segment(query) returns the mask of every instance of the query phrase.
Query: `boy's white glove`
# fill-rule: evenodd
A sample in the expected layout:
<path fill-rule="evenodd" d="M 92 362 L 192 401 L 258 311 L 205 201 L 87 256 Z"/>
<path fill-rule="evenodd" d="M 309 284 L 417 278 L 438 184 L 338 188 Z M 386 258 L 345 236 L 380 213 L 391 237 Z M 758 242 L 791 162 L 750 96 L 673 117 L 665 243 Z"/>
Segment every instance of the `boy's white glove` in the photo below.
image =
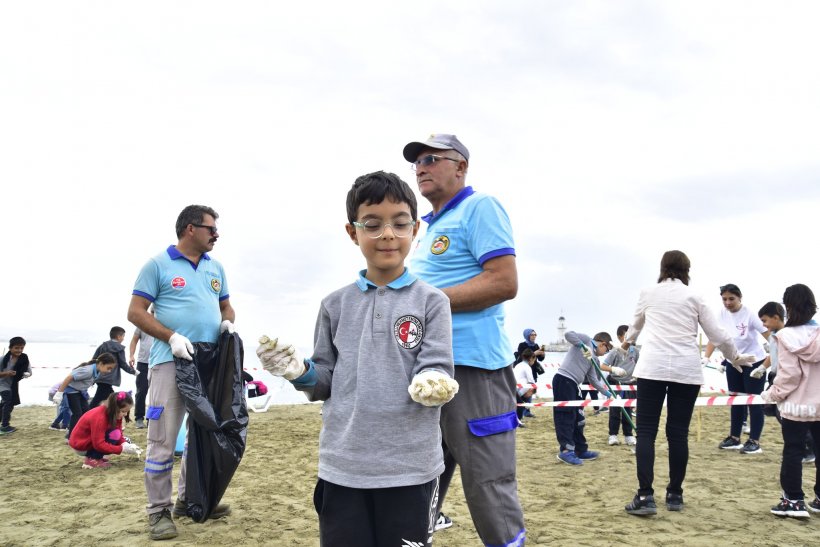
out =
<path fill-rule="evenodd" d="M 620 377 L 626 376 L 626 372 L 623 368 L 615 366 L 611 366 L 610 369 L 611 374 L 617 376 L 622 376 Z"/>
<path fill-rule="evenodd" d="M 227 320 L 223 320 L 220 325 L 220 329 L 219 330 L 220 334 L 221 334 L 227 331 L 230 335 L 235 333 L 235 327 L 233 323 L 231 321 Z"/>
<path fill-rule="evenodd" d="M 138 445 L 128 442 L 122 443 L 122 454 L 134 454 L 139 455 L 142 451 Z"/>
<path fill-rule="evenodd" d="M 732 367 L 739 372 L 742 373 L 743 367 L 750 367 L 754 363 L 756 359 L 754 355 L 750 354 L 738 354 L 735 358 L 731 360 Z"/>
<path fill-rule="evenodd" d="M 193 359 L 194 349 L 190 340 L 181 334 L 175 332 L 169 339 L 168 342 L 171 348 L 173 356 L 192 361 Z"/>
<path fill-rule="evenodd" d="M 281 376 L 288 380 L 293 380 L 301 376 L 307 371 L 304 362 L 293 345 L 278 341 L 278 338 L 272 339 L 264 335 L 259 338 L 259 346 L 256 351 L 258 357 L 263 366 L 263 368 L 275 376 Z"/>
<path fill-rule="evenodd" d="M 458 391 L 459 387 L 457 382 L 441 372 L 433 371 L 419 373 L 414 376 L 408 388 L 408 392 L 413 400 L 418 403 L 430 407 L 443 405 L 452 399 Z"/>
<path fill-rule="evenodd" d="M 761 364 L 753 370 L 750 374 L 751 378 L 759 379 L 763 377 L 766 372 L 766 368 L 765 366 Z"/>
<path fill-rule="evenodd" d="M 55 404 L 59 406 L 61 404 L 63 397 L 64 393 L 60 391 L 56 391 L 58 392 L 55 392 L 52 399 Z"/>
<path fill-rule="evenodd" d="M 580 348 L 584 357 L 589 360 L 590 358 L 591 360 L 593 356 L 591 351 L 590 350 L 590 349 L 585 346 L 584 346 Z"/>
<path fill-rule="evenodd" d="M 767 403 L 772 403 L 770 389 L 763 391 L 760 395 L 763 400 Z"/>

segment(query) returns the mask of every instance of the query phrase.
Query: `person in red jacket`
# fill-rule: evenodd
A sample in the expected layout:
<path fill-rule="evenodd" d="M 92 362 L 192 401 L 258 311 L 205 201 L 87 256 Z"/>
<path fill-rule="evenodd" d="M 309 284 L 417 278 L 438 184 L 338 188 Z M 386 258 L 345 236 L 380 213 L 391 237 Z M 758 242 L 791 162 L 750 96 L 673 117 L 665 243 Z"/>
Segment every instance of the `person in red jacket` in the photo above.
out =
<path fill-rule="evenodd" d="M 70 435 L 69 444 L 74 450 L 85 456 L 82 468 L 87 469 L 100 468 L 107 469 L 111 464 L 104 456 L 111 454 L 139 454 L 140 448 L 123 435 L 122 420 L 130 423 L 130 411 L 134 403 L 132 396 L 127 392 L 121 391 L 110 394 L 103 404 L 83 414 Z"/>

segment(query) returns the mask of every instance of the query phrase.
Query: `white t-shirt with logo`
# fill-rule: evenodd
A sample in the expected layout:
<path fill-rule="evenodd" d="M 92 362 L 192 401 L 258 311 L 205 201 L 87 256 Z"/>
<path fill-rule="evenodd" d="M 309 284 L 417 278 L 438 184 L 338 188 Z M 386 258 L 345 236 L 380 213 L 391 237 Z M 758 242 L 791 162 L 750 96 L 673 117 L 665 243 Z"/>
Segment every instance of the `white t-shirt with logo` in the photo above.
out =
<path fill-rule="evenodd" d="M 753 354 L 757 362 L 765 358 L 765 353 L 760 343 L 760 334 L 767 331 L 758 316 L 750 311 L 746 306 L 742 306 L 740 310 L 734 313 L 725 308 L 721 308 L 720 321 L 724 329 L 732 335 L 734 343 L 739 353 L 748 354 Z"/>

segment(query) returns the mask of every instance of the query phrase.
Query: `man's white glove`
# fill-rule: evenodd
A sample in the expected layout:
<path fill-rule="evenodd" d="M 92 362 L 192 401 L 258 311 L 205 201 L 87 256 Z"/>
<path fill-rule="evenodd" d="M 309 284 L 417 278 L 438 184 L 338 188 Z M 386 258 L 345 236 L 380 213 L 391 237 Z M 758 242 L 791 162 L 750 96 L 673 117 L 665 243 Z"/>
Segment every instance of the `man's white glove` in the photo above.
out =
<path fill-rule="evenodd" d="M 230 335 L 235 333 L 235 329 L 234 325 L 231 321 L 227 320 L 223 320 L 220 325 L 220 329 L 219 330 L 220 334 L 221 334 L 227 331 Z"/>
<path fill-rule="evenodd" d="M 415 375 L 408 388 L 408 392 L 411 396 L 412 400 L 422 405 L 430 407 L 443 405 L 452 399 L 458 391 L 459 387 L 457 382 L 441 372 L 433 371 L 419 373 Z"/>
<path fill-rule="evenodd" d="M 619 376 L 621 377 L 626 376 L 626 372 L 623 368 L 615 366 L 610 367 L 610 369 L 611 375 Z"/>
<path fill-rule="evenodd" d="M 175 332 L 169 339 L 168 342 L 171 348 L 173 356 L 188 360 L 193 360 L 194 349 L 190 340 L 181 334 Z"/>
<path fill-rule="evenodd" d="M 705 357 L 705 356 L 701 358 L 701 365 L 705 367 L 706 366 L 710 365 L 711 361 L 712 360 L 708 357 Z"/>
<path fill-rule="evenodd" d="M 771 387 L 770 389 L 763 391 L 760 395 L 763 400 L 767 403 L 771 404 L 772 403 L 771 392 Z"/>
<path fill-rule="evenodd" d="M 751 378 L 759 379 L 763 377 L 766 372 L 766 368 L 765 366 L 761 364 L 753 370 L 750 374 Z"/>
<path fill-rule="evenodd" d="M 55 404 L 59 406 L 61 404 L 63 397 L 64 393 L 60 391 L 56 391 L 58 392 L 55 392 L 52 399 Z"/>
<path fill-rule="evenodd" d="M 754 363 L 756 359 L 754 355 L 750 354 L 738 354 L 731 361 L 732 367 L 739 372 L 742 373 L 743 367 L 750 367 Z"/>
<path fill-rule="evenodd" d="M 23 373 L 23 379 L 25 379 L 31 377 L 32 373 L 32 372 L 28 370 Z"/>
<path fill-rule="evenodd" d="M 288 380 L 293 380 L 301 376 L 307 371 L 303 360 L 298 353 L 294 346 L 279 341 L 278 338 L 272 339 L 264 335 L 259 339 L 259 346 L 256 351 L 257 355 L 265 370 L 276 376 L 281 376 Z"/>
<path fill-rule="evenodd" d="M 139 455 L 142 451 L 139 446 L 133 443 L 126 442 L 121 445 L 122 447 L 122 454 L 134 454 Z"/>
<path fill-rule="evenodd" d="M 715 365 L 715 369 L 720 373 L 722 374 L 725 373 L 725 366 L 722 362 Z"/>

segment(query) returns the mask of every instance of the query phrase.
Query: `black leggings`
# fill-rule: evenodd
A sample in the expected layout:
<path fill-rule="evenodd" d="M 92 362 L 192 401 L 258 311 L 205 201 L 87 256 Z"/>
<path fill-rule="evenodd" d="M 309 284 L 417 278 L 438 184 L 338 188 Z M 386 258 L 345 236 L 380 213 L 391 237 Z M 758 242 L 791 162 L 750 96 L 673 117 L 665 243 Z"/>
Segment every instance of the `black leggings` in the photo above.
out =
<path fill-rule="evenodd" d="M 71 393 L 65 393 L 64 396 L 68 398 L 68 402 L 71 413 L 71 417 L 68 432 L 69 437 L 71 433 L 82 415 L 89 410 L 88 402 L 85 396 L 80 392 L 73 392 Z"/>
<path fill-rule="evenodd" d="M 700 385 L 642 379 L 637 380 L 637 444 L 636 449 L 637 475 L 639 483 L 639 495 L 649 495 L 654 493 L 653 489 L 655 454 L 655 443 L 665 396 L 667 400 L 666 436 L 669 448 L 669 473 L 670 479 L 667 489 L 667 493 L 682 494 L 682 484 L 685 478 L 688 461 L 688 433 L 695 402 L 700 390 Z"/>

